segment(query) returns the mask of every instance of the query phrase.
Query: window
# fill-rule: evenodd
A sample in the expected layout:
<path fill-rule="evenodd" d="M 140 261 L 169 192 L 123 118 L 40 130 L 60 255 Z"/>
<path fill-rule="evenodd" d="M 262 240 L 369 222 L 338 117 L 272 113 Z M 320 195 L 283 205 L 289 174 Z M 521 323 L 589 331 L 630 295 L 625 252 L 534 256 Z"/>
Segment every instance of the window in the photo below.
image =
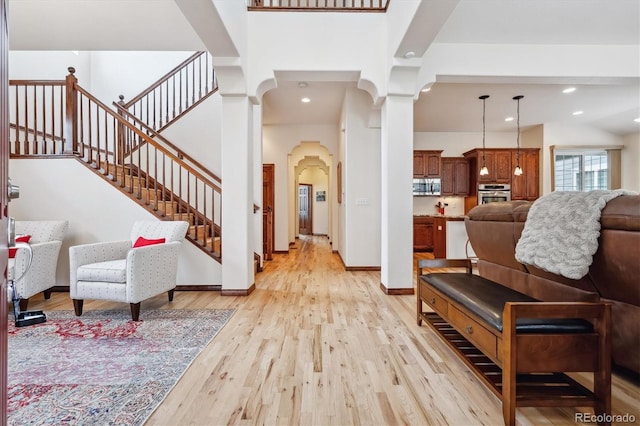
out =
<path fill-rule="evenodd" d="M 551 169 L 553 191 L 583 191 L 616 189 L 621 188 L 621 146 L 551 146 L 551 157 L 553 161 Z"/>

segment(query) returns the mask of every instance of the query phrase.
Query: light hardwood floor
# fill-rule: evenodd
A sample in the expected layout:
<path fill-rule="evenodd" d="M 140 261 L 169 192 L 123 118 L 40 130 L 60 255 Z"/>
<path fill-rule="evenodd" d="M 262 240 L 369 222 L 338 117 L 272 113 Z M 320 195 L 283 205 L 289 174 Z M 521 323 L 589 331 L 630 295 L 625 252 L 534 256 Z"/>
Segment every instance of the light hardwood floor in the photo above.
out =
<path fill-rule="evenodd" d="M 176 386 L 148 421 L 146 425 L 277 425 L 503 425 L 500 403 L 426 325 L 416 326 L 415 296 L 388 296 L 380 291 L 380 272 L 345 272 L 337 255 L 332 253 L 326 237 L 309 237 L 300 239 L 288 255 L 276 255 L 256 278 L 256 290 L 248 297 L 225 297 L 213 292 L 177 292 L 171 304 L 164 295 L 142 302 L 141 320 L 147 308 L 178 309 L 233 308 L 237 311 L 228 323 L 198 357 Z M 590 413 L 589 409 L 571 408 L 517 409 L 517 422 L 522 425 L 576 425 L 575 413 Z M 613 379 L 613 414 L 631 414 L 640 422 L 640 387 L 617 375 Z M 67 293 L 54 293 L 51 300 L 45 301 L 36 295 L 28 309 L 73 309 Z M 128 310 L 128 305 L 87 300 L 84 310 L 118 308 Z M 588 375 L 579 380 L 589 383 Z"/>

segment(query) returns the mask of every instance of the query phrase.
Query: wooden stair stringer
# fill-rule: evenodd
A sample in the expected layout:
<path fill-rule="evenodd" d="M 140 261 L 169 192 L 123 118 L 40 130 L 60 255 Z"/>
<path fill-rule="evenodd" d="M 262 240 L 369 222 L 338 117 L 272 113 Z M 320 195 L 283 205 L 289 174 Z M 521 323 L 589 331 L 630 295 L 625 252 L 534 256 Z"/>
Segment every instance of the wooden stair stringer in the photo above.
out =
<path fill-rule="evenodd" d="M 150 202 L 141 192 L 146 191 L 155 190 L 153 188 L 137 188 L 130 182 L 127 186 L 126 182 L 119 180 L 122 175 L 119 173 L 113 173 L 110 171 L 107 175 L 104 167 L 96 167 L 95 163 L 92 164 L 88 163 L 78 156 L 73 156 L 83 165 L 105 181 L 152 214 L 161 220 L 187 220 L 191 226 L 206 226 L 213 234 L 204 238 L 198 238 L 198 231 L 192 233 L 188 231 L 185 239 L 193 244 L 210 257 L 219 263 L 222 263 L 220 231 L 220 227 L 208 221 L 200 214 L 187 207 L 188 212 L 167 212 L 161 208 L 157 208 L 170 202 L 175 204 L 175 208 L 181 209 L 188 205 L 185 201 L 178 198 L 173 193 L 171 196 L 172 200 L 162 200 L 163 204 Z M 168 191 L 159 184 L 154 184 L 157 191 L 166 195 Z M 147 178 L 152 182 L 152 178 Z"/>

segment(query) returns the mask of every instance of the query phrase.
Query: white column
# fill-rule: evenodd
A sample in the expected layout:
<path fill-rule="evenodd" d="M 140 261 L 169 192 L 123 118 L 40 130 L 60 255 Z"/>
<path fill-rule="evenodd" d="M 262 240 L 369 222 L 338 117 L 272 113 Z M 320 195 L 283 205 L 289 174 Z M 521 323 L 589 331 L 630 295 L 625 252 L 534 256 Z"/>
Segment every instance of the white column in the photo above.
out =
<path fill-rule="evenodd" d="M 247 96 L 223 96 L 222 96 L 222 289 L 222 294 L 248 294 L 254 282 L 253 257 L 253 129 L 252 106 Z"/>
<path fill-rule="evenodd" d="M 413 236 L 412 214 L 413 210 L 412 186 L 413 170 L 413 96 L 388 95 L 382 108 L 381 147 L 381 232 L 381 284 L 389 294 L 404 294 L 413 292 L 412 272 L 413 258 L 412 240 Z"/>
<path fill-rule="evenodd" d="M 253 118 L 253 140 L 252 144 L 253 154 L 253 202 L 260 208 L 254 212 L 253 219 L 254 230 L 253 241 L 253 251 L 259 254 L 262 260 L 264 260 L 263 245 L 263 183 L 262 128 L 262 105 L 254 105 L 252 110 Z"/>

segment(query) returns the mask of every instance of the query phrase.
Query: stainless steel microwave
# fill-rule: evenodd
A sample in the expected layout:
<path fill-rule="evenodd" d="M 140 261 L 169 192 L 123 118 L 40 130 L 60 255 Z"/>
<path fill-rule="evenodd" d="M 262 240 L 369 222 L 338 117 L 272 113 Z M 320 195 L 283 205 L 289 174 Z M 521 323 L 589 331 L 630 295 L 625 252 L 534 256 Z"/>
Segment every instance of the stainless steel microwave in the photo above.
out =
<path fill-rule="evenodd" d="M 413 196 L 436 196 L 441 194 L 441 178 L 413 178 Z"/>

